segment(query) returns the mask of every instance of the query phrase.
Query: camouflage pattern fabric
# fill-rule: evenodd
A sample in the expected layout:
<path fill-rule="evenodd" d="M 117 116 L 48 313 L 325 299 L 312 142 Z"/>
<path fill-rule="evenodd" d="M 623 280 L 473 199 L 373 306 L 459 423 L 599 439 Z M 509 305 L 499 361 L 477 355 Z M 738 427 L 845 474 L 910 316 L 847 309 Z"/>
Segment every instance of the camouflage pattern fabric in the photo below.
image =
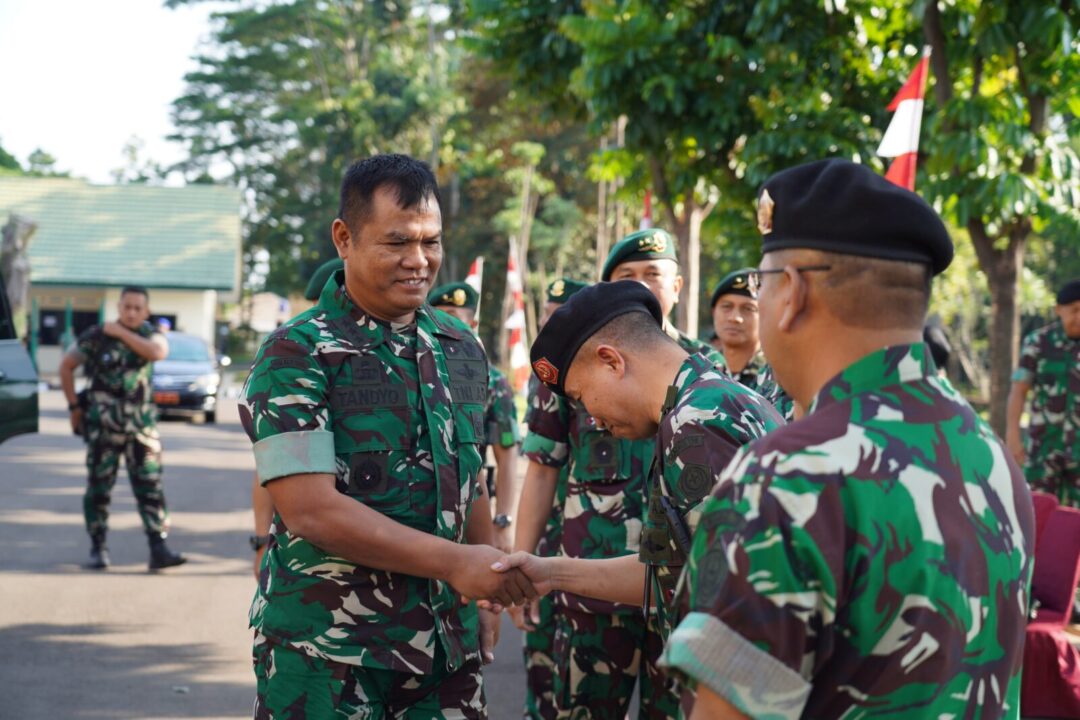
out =
<path fill-rule="evenodd" d="M 769 400 L 786 421 L 793 420 L 794 404 L 775 380 L 771 367 L 767 362 L 760 347 L 744 368 L 739 373 L 729 373 L 735 380 Z"/>
<path fill-rule="evenodd" d="M 680 347 L 690 354 L 699 353 L 705 356 L 717 367 L 726 369 L 727 365 L 724 356 L 709 344 L 691 337 L 676 328 L 665 320 L 663 329 Z"/>
<path fill-rule="evenodd" d="M 94 326 L 81 333 L 74 348 L 84 358 L 84 371 L 87 378 L 87 406 L 85 412 L 85 438 L 87 445 L 88 484 L 83 503 L 85 525 L 92 538 L 103 539 L 108 529 L 109 506 L 121 456 L 125 463 L 144 529 L 150 538 L 164 538 L 167 532 L 168 516 L 162 486 L 162 448 L 156 422 L 157 412 L 152 400 L 151 380 L 153 365 L 120 340 L 105 335 L 101 326 Z M 141 337 L 149 339 L 156 333 L 148 322 L 135 330 Z"/>
<path fill-rule="evenodd" d="M 523 655 L 526 674 L 526 693 L 524 717 L 530 720 L 552 720 L 556 714 L 553 691 L 555 666 L 552 654 L 555 634 L 555 614 L 557 610 L 554 599 L 550 594 L 538 599 L 540 619 L 534 630 L 526 631 L 523 635 Z M 535 550 L 535 554 L 546 557 L 558 554 L 562 536 L 562 509 L 566 499 L 569 470 L 569 463 L 560 467 L 552 507 L 542 536 Z M 525 419 L 527 426 L 533 422 L 534 409 L 539 410 L 539 401 L 536 395 L 540 384 L 535 375 L 530 375 L 527 387 L 528 402 Z"/>
<path fill-rule="evenodd" d="M 242 396 L 241 421 L 255 445 L 257 471 L 263 483 L 298 473 L 334 474 L 338 491 L 404 525 L 456 542 L 464 542 L 465 523 L 472 500 L 478 495 L 488 372 L 483 349 L 465 325 L 424 305 L 410 327 L 379 322 L 354 304 L 341 286 L 343 274 L 339 271 L 325 288 L 316 306 L 272 332 L 259 350 Z M 278 514 L 250 614 L 250 623 L 272 642 L 317 658 L 370 668 L 417 674 L 435 673 L 437 653 L 443 652 L 450 670 L 459 669 L 478 649 L 475 605 L 462 606 L 456 593 L 444 582 L 363 567 L 329 554 L 291 532 Z"/>
<path fill-rule="evenodd" d="M 826 719 L 865 717 L 1018 717 L 1022 655 L 1032 563 L 1033 519 L 1030 496 L 1020 470 L 996 436 L 949 384 L 938 379 L 924 344 L 887 347 L 854 363 L 822 387 L 805 418 L 750 444 L 738 453 L 703 506 L 677 599 L 684 617 L 666 647 L 663 664 L 695 685 L 703 684 L 753 717 Z"/>
<path fill-rule="evenodd" d="M 686 560 L 665 504 L 679 517 L 685 519 L 703 500 L 718 482 L 721 471 L 742 446 L 783 425 L 784 421 L 766 399 L 731 378 L 698 353 L 687 357 L 674 380 L 675 393 L 671 408 L 662 416 L 658 430 L 656 458 L 650 479 L 649 502 L 640 556 L 649 565 L 661 628 L 666 636 L 672 629 L 673 614 L 669 610 L 673 604 L 676 581 Z"/>
<path fill-rule="evenodd" d="M 636 681 L 642 681 L 638 718 L 642 720 L 662 720 L 678 716 L 678 697 L 676 685 L 656 666 L 663 644 L 652 622 L 648 628 L 640 612 L 604 614 L 561 608 L 557 617 L 554 649 L 555 671 L 554 693 L 557 711 L 554 717 L 563 720 L 625 720 Z M 643 653 L 651 650 L 652 655 L 642 664 Z"/>
<path fill-rule="evenodd" d="M 457 670 L 446 670 L 446 657 L 438 650 L 433 673 L 418 674 L 362 667 L 311 656 L 270 642 L 257 633 L 253 653 L 257 692 L 254 714 L 255 720 L 326 720 L 333 718 L 360 720 L 381 720 L 391 718 L 407 720 L 481 720 L 487 717 L 479 657 L 474 655 Z"/>
<path fill-rule="evenodd" d="M 521 436 L 518 424 L 513 391 L 505 375 L 493 366 L 489 366 L 488 393 L 488 400 L 485 414 L 486 444 L 502 447 L 511 447 L 521 442 Z"/>
<path fill-rule="evenodd" d="M 1031 384 L 1032 392 L 1027 456 L 1024 471 L 1028 481 L 1034 488 L 1057 495 L 1063 503 L 1080 506 L 1080 340 L 1067 337 L 1061 322 L 1057 321 L 1034 332 L 1025 338 L 1018 367 L 1011 379 Z"/>
<path fill-rule="evenodd" d="M 632 441 L 619 439 L 599 428 L 583 406 L 554 394 L 545 386 L 538 387 L 530 413 L 530 423 L 522 451 L 532 461 L 552 467 L 569 468 L 559 553 L 570 557 L 607 558 L 637 553 L 640 547 L 642 520 L 645 509 L 645 478 L 656 444 L 651 440 Z M 633 675 L 639 674 L 640 662 L 633 660 L 649 642 L 639 608 L 562 592 L 555 592 L 556 626 L 568 632 L 574 627 L 566 614 L 573 611 L 578 618 L 596 614 L 592 620 L 606 627 L 635 628 L 633 632 L 584 632 L 560 646 L 558 630 L 555 637 L 554 665 L 559 672 L 568 672 L 567 668 L 592 668 L 598 673 L 633 668 Z M 591 717 L 586 713 L 599 711 L 593 703 L 607 702 L 609 698 L 594 697 L 587 703 L 581 704 L 592 688 L 607 682 L 604 678 L 578 680 L 573 677 L 565 682 L 555 679 L 555 701 L 558 717 Z M 641 717 L 650 717 L 677 706 L 677 696 L 657 690 L 651 697 L 643 696 Z M 652 661 L 658 658 L 646 658 L 646 676 L 657 672 Z"/>

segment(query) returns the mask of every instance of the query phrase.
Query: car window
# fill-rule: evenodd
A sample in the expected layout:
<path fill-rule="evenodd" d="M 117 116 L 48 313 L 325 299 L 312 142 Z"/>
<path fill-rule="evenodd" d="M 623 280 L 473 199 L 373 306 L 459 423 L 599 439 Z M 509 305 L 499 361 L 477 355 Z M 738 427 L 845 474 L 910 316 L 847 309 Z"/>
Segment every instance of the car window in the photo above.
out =
<path fill-rule="evenodd" d="M 169 348 L 167 360 L 174 361 L 202 362 L 211 360 L 211 358 L 207 344 L 199 338 L 175 334 L 169 334 L 167 337 Z"/>

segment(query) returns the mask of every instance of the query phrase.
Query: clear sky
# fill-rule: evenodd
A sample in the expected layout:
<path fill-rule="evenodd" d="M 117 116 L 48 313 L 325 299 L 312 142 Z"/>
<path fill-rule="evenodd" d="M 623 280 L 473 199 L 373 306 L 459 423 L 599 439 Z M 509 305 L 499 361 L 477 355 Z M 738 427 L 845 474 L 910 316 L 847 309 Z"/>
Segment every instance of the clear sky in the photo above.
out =
<path fill-rule="evenodd" d="M 0 144 L 23 164 L 34 149 L 40 148 L 57 158 L 57 169 L 100 183 L 112 183 L 111 170 L 125 166 L 122 149 L 133 135 L 143 141 L 142 159 L 167 164 L 183 158 L 182 147 L 164 140 L 171 131 L 170 102 L 183 92 L 183 75 L 196 67 L 190 59 L 210 31 L 209 16 L 216 2 L 167 10 L 161 0 L 0 0 Z"/>

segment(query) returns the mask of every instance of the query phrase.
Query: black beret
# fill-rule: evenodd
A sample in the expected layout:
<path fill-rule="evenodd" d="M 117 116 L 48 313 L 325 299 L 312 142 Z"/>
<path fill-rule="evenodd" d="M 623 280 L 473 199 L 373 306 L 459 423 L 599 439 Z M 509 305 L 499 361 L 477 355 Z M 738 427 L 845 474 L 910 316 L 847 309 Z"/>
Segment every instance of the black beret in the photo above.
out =
<path fill-rule="evenodd" d="M 573 295 L 580 290 L 587 287 L 587 283 L 567 278 L 560 278 L 549 283 L 547 290 L 546 301 L 550 303 L 563 304 Z"/>
<path fill-rule="evenodd" d="M 677 261 L 676 248 L 676 240 L 667 232 L 658 228 L 652 228 L 632 233 L 616 243 L 609 253 L 602 270 L 601 281 L 608 281 L 616 267 L 622 263 L 653 258 L 662 258 Z"/>
<path fill-rule="evenodd" d="M 866 166 L 841 159 L 830 159 L 810 163 L 783 170 L 767 180 L 759 193 L 757 211 L 758 227 L 763 236 L 762 253 L 797 247 L 890 260 L 928 263 L 936 276 L 951 263 L 954 253 L 952 241 L 941 219 L 921 197 L 890 182 Z"/>
<path fill-rule="evenodd" d="M 754 272 L 755 268 L 743 268 L 732 272 L 722 278 L 712 294 L 710 307 L 714 307 L 721 295 L 728 294 L 737 294 L 756 299 L 756 295 L 751 290 L 749 283 L 749 273 Z"/>
<path fill-rule="evenodd" d="M 1080 299 L 1080 279 L 1076 279 L 1069 282 L 1062 287 L 1057 294 L 1056 301 L 1058 305 L 1067 305 Z"/>
<path fill-rule="evenodd" d="M 310 278 L 305 290 L 304 297 L 308 300 L 317 300 L 331 275 L 344 267 L 343 259 L 335 258 L 318 267 Z"/>
<path fill-rule="evenodd" d="M 564 383 L 567 372 L 581 346 L 598 331 L 618 316 L 632 312 L 648 313 L 662 327 L 663 321 L 660 305 L 651 291 L 640 282 L 628 281 L 604 282 L 584 287 L 553 313 L 538 334 L 531 348 L 532 367 L 537 377 L 555 393 L 565 395 Z"/>
<path fill-rule="evenodd" d="M 463 282 L 450 282 L 437 287 L 431 290 L 428 296 L 428 303 L 433 306 L 445 306 L 460 307 L 475 311 L 478 306 L 479 296 L 475 289 Z"/>

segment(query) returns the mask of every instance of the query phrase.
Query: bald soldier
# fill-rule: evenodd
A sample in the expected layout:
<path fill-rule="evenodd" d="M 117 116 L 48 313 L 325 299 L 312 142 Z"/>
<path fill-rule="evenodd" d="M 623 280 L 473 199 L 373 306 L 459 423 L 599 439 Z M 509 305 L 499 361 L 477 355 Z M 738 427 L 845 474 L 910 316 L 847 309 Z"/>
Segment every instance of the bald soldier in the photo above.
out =
<path fill-rule="evenodd" d="M 635 280 L 646 285 L 657 298 L 660 304 L 664 331 L 687 352 L 700 352 L 721 368 L 725 366 L 724 357 L 708 344 L 690 337 L 670 323 L 669 316 L 677 302 L 684 281 L 680 273 L 676 251 L 677 244 L 675 238 L 661 228 L 651 228 L 632 233 L 621 240 L 611 249 L 602 269 L 601 281 Z"/>
<path fill-rule="evenodd" d="M 711 345 L 723 354 L 728 372 L 734 379 L 769 399 L 783 416 L 790 421 L 795 410 L 791 401 L 773 379 L 772 372 L 760 348 L 757 293 L 751 290 L 749 277 L 754 268 L 743 268 L 729 273 L 719 281 L 711 297 L 711 310 L 714 328 Z"/>
<path fill-rule="evenodd" d="M 1033 517 L 1030 496 L 1021 471 L 991 429 L 937 373 L 921 338 L 932 278 L 949 265 L 954 249 L 943 223 L 920 197 L 847 160 L 826 160 L 782 171 L 766 182 L 757 199 L 763 258 L 751 281 L 760 291 L 761 341 L 779 383 L 809 414 L 739 451 L 701 511 L 677 601 L 683 618 L 665 649 L 665 666 L 698 692 L 691 718 L 995 717 L 1019 716 L 1021 663 L 1032 562 Z"/>
<path fill-rule="evenodd" d="M 512 547 L 512 515 L 517 504 L 518 490 L 516 485 L 517 449 L 520 438 L 512 389 L 505 375 L 489 361 L 488 368 L 488 393 L 484 419 L 486 441 L 481 447 L 481 456 L 485 458 L 487 447 L 491 448 L 496 465 L 495 486 L 494 546 L 504 550 Z M 450 282 L 435 288 L 429 293 L 428 302 L 436 309 L 452 315 L 476 332 L 478 325 L 477 312 L 480 297 L 477 291 L 465 282 Z"/>

